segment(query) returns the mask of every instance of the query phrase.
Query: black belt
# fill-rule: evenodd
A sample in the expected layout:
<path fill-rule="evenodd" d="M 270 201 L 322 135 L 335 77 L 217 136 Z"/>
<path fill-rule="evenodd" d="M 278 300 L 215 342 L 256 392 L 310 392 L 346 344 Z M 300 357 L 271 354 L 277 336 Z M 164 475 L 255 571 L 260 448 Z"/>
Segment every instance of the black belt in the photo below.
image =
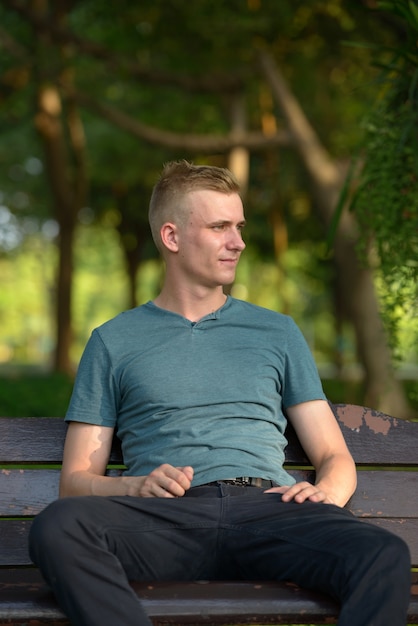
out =
<path fill-rule="evenodd" d="M 200 485 L 200 487 L 207 486 L 215 486 L 219 485 L 219 483 L 237 486 L 244 486 L 242 487 L 253 486 L 267 489 L 278 485 L 272 481 L 257 477 L 238 477 L 231 479 L 224 479 L 207 483 Z"/>

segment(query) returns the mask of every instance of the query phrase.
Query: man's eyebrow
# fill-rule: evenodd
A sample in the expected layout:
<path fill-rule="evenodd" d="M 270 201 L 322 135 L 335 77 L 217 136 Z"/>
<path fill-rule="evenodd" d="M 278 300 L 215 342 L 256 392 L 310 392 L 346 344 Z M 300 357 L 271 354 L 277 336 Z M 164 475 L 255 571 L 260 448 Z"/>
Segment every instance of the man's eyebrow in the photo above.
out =
<path fill-rule="evenodd" d="M 227 225 L 232 225 L 235 223 L 234 222 L 230 220 L 226 220 L 220 219 L 209 223 L 208 226 Z M 245 226 L 246 224 L 246 220 L 244 219 L 236 223 L 239 226 Z"/>

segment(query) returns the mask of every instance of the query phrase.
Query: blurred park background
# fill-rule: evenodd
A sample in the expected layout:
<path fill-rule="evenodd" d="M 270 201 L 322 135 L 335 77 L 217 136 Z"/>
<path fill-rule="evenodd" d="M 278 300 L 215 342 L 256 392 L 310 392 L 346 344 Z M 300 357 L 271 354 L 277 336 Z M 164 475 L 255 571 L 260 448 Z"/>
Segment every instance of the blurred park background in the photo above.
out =
<path fill-rule="evenodd" d="M 418 6 L 411 0 L 122 0 L 0 0 L 0 415 L 63 415 L 80 355 L 92 329 L 122 311 L 153 298 L 157 294 L 163 270 L 151 240 L 146 218 L 150 193 L 164 162 L 179 158 L 231 168 L 242 183 L 248 225 L 244 234 L 247 244 L 231 294 L 293 316 L 309 342 L 331 401 L 361 403 L 403 418 L 418 415 L 418 185 L 418 51 Z"/>

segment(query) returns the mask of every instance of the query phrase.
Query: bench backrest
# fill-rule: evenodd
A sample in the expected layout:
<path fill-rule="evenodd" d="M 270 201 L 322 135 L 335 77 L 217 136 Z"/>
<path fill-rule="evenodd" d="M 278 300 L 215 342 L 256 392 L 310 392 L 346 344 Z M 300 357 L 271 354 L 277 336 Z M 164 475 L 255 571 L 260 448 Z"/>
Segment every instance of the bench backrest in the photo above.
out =
<path fill-rule="evenodd" d="M 384 527 L 403 537 L 410 546 L 413 567 L 418 567 L 418 423 L 400 420 L 364 407 L 346 404 L 332 405 L 332 407 L 358 468 L 358 488 L 347 507 L 366 522 Z M 27 550 L 27 536 L 32 517 L 57 497 L 59 476 L 66 426 L 62 418 L 12 418 L 0 417 L 0 567 L 14 565 L 20 566 L 31 565 Z M 288 470 L 299 478 L 313 479 L 313 472 L 293 430 L 289 428 L 287 432 L 289 443 L 286 452 L 286 461 Z M 109 466 L 108 473 L 121 472 L 123 462 L 119 442 L 115 440 Z"/>

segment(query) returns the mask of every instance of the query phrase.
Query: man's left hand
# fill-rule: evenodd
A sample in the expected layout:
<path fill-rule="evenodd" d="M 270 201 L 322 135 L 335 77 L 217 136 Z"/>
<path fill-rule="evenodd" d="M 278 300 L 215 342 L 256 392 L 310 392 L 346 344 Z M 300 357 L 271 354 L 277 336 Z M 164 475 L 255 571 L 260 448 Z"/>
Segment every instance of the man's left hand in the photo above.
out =
<path fill-rule="evenodd" d="M 308 500 L 312 502 L 319 503 L 335 504 L 329 496 L 317 486 L 306 481 L 302 481 L 290 486 L 286 486 L 276 487 L 266 490 L 265 493 L 278 493 L 282 494 L 282 501 L 285 502 L 295 501 L 297 503 L 302 503 Z"/>

